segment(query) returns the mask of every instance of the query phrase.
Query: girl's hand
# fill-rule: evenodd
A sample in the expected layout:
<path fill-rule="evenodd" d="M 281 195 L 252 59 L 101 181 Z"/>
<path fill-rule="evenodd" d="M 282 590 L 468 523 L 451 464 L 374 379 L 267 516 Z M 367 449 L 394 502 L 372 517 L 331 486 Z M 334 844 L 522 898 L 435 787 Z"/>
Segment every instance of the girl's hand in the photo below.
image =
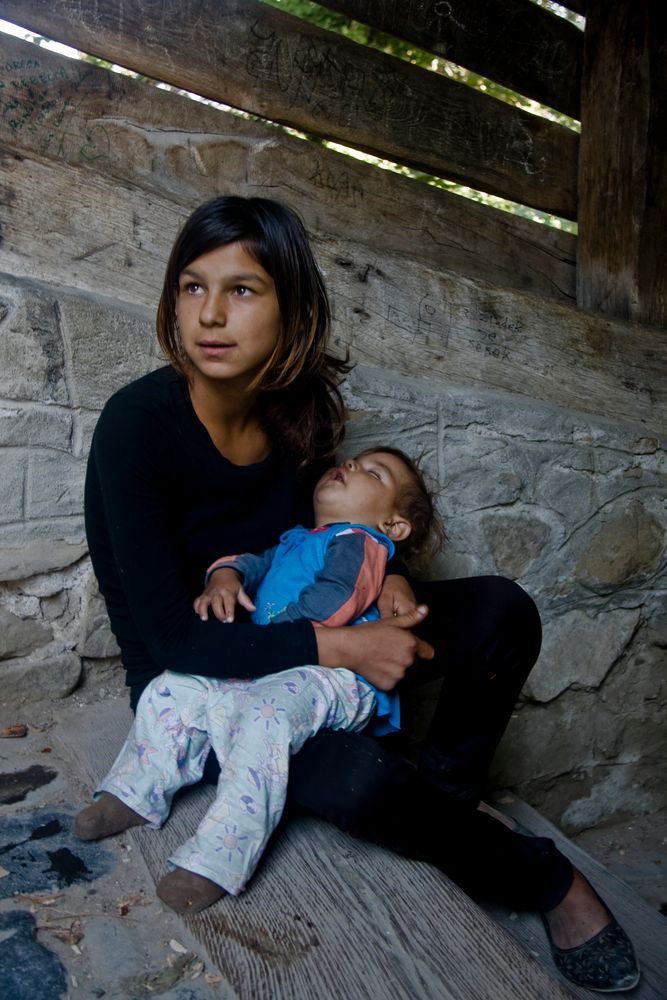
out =
<path fill-rule="evenodd" d="M 414 611 L 417 607 L 417 601 L 410 585 L 406 579 L 400 575 L 393 574 L 386 577 L 380 594 L 376 603 L 382 619 L 399 616 Z"/>
<path fill-rule="evenodd" d="M 421 605 L 406 613 L 350 627 L 328 628 L 316 628 L 315 633 L 318 646 L 319 664 L 330 667 L 346 667 L 355 671 L 380 690 L 390 691 L 404 676 L 417 659 L 431 660 L 434 655 L 433 647 L 413 634 L 410 629 L 421 623 L 429 612 L 425 605 Z"/>
<path fill-rule="evenodd" d="M 234 621 L 235 606 L 237 602 L 248 611 L 256 610 L 255 606 L 243 588 L 240 577 L 236 571 L 228 567 L 223 567 L 214 571 L 204 592 L 195 600 L 193 605 L 195 611 L 203 621 L 207 621 L 209 608 L 217 619 L 224 623 L 229 623 Z"/>

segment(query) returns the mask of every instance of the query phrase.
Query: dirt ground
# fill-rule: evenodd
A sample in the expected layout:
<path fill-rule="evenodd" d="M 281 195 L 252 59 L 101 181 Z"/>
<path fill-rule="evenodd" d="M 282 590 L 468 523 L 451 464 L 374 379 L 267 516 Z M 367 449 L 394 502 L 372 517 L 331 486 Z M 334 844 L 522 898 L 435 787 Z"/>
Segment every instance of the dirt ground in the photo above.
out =
<path fill-rule="evenodd" d="M 167 1000 L 226 1000 L 232 996 L 183 922 L 156 899 L 152 881 L 141 857 L 128 838 L 122 836 L 91 845 L 77 840 L 71 830 L 72 817 L 89 801 L 91 791 L 59 742 L 58 733 L 65 704 L 71 717 L 71 707 L 126 696 L 120 677 L 113 673 L 88 682 L 65 702 L 49 704 L 37 702 L 19 707 L 0 704 L 0 774 L 0 981 L 12 1000 L 93 1000 L 131 1000 L 154 995 Z M 572 839 L 667 916 L 667 812 L 585 831 Z M 25 735 L 11 735 L 11 727 L 26 726 Z"/>
<path fill-rule="evenodd" d="M 124 835 L 91 845 L 77 840 L 70 829 L 74 814 L 89 801 L 91 792 L 60 748 L 58 738 L 59 714 L 65 703 L 34 703 L 17 708 L 0 705 L 0 733 L 10 726 L 27 725 L 26 736 L 0 738 L 0 978 L 4 995 L 15 1000 L 126 1000 L 158 995 L 163 1000 L 209 1000 L 230 996 L 183 922 L 157 900 L 145 862 Z M 120 683 L 112 678 L 101 684 L 89 684 L 66 701 L 81 703 L 126 696 Z"/>

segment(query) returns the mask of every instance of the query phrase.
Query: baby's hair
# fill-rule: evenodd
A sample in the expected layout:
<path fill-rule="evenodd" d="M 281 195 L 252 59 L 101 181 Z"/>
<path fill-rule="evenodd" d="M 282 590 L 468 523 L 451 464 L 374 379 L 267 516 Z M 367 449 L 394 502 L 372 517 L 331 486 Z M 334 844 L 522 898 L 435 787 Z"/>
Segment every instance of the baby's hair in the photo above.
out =
<path fill-rule="evenodd" d="M 398 512 L 410 522 L 411 532 L 405 540 L 397 543 L 397 549 L 400 555 L 410 559 L 436 554 L 442 549 L 446 537 L 443 525 L 435 504 L 436 490 L 428 484 L 418 461 L 413 459 L 400 449 L 390 446 L 379 446 L 365 449 L 358 457 L 371 454 L 382 453 L 394 456 L 404 465 L 409 473 L 409 482 L 402 487 L 397 498 Z"/>
<path fill-rule="evenodd" d="M 157 314 L 157 338 L 171 365 L 186 378 L 191 375 L 191 364 L 182 347 L 176 316 L 180 273 L 198 257 L 228 244 L 239 243 L 274 279 L 281 320 L 277 345 L 255 378 L 252 388 L 260 390 L 260 410 L 265 429 L 276 444 L 304 464 L 316 457 L 331 455 L 344 436 L 344 407 L 338 384 L 350 368 L 346 359 L 335 358 L 327 349 L 330 324 L 330 307 L 327 292 L 303 224 L 297 213 L 283 204 L 268 199 L 220 196 L 198 207 L 182 226 L 170 254 Z"/>

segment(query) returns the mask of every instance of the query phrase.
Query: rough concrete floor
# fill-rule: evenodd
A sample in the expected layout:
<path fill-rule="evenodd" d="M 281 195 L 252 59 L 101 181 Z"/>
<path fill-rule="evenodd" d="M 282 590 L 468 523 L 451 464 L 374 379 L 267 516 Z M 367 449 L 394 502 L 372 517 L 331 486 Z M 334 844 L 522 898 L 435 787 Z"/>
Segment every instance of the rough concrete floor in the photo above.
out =
<path fill-rule="evenodd" d="M 58 748 L 59 713 L 64 703 L 35 703 L 18 708 L 0 704 L 0 730 L 25 723 L 26 736 L 0 738 L 0 983 L 13 1000 L 135 1000 L 149 995 L 169 1000 L 232 1000 L 219 976 L 179 918 L 156 900 L 152 881 L 139 854 L 123 835 L 97 844 L 82 844 L 71 832 L 72 816 L 89 801 L 91 791 Z M 585 831 L 572 839 L 637 891 L 644 899 L 667 915 L 667 812 Z M 126 695 L 117 674 L 89 682 L 72 696 L 75 703 L 86 704 Z"/>
<path fill-rule="evenodd" d="M 25 737 L 0 739 L 0 994 L 14 1000 L 135 1000 L 149 996 L 169 1000 L 231 1000 L 231 996 L 180 919 L 157 900 L 152 882 L 142 859 L 127 837 L 120 836 L 95 844 L 84 844 L 71 833 L 72 817 L 90 799 L 90 792 L 58 749 L 59 704 L 36 703 L 17 708 L 0 704 L 0 732 L 19 723 L 28 724 Z M 71 697 L 81 703 L 112 697 L 126 697 L 119 684 L 112 680 L 104 685 L 89 685 Z"/>

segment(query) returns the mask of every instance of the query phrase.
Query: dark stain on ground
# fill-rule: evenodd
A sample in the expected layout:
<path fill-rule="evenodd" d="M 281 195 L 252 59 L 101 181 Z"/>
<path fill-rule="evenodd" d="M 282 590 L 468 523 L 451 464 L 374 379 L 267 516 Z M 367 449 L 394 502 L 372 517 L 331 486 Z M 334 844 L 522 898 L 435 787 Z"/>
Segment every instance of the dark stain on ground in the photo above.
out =
<path fill-rule="evenodd" d="M 44 786 L 54 780 L 59 773 L 53 769 L 39 765 L 34 765 L 21 771 L 8 773 L 0 773 L 0 804 L 8 805 L 23 801 L 29 792 Z"/>
<path fill-rule="evenodd" d="M 34 828 L 26 839 L 5 845 L 0 850 L 0 855 L 8 852 L 18 846 L 21 846 L 30 841 L 54 836 L 62 831 L 62 826 L 59 820 L 53 820 Z"/>
<path fill-rule="evenodd" d="M 65 970 L 56 955 L 51 952 L 37 941 L 34 916 L 25 911 L 15 910 L 10 912 L 0 913 L 0 979 L 3 995 L 14 1000 L 57 1000 L 67 992 L 67 979 Z"/>
<path fill-rule="evenodd" d="M 33 893 L 66 888 L 74 883 L 89 882 L 107 874 L 116 863 L 113 855 L 102 844 L 79 841 L 71 834 L 72 817 L 65 814 L 41 810 L 35 810 L 4 819 L 0 833 L 0 854 L 3 868 L 8 872 L 0 881 L 0 898 L 8 898 L 17 893 Z"/>
<path fill-rule="evenodd" d="M 221 911 L 211 915 L 209 919 L 217 940 L 231 939 L 252 952 L 269 960 L 288 963 L 320 944 L 318 937 L 314 932 L 314 925 L 309 921 L 305 921 L 305 927 L 297 928 L 286 926 L 282 929 L 286 932 L 278 939 L 275 933 L 260 926 L 244 926 L 231 915 L 229 921 Z"/>
<path fill-rule="evenodd" d="M 87 867 L 83 861 L 68 848 L 64 847 L 54 851 L 45 852 L 51 863 L 50 868 L 43 873 L 47 875 L 53 874 L 61 887 L 68 886 L 75 882 L 90 881 L 93 874 Z"/>

